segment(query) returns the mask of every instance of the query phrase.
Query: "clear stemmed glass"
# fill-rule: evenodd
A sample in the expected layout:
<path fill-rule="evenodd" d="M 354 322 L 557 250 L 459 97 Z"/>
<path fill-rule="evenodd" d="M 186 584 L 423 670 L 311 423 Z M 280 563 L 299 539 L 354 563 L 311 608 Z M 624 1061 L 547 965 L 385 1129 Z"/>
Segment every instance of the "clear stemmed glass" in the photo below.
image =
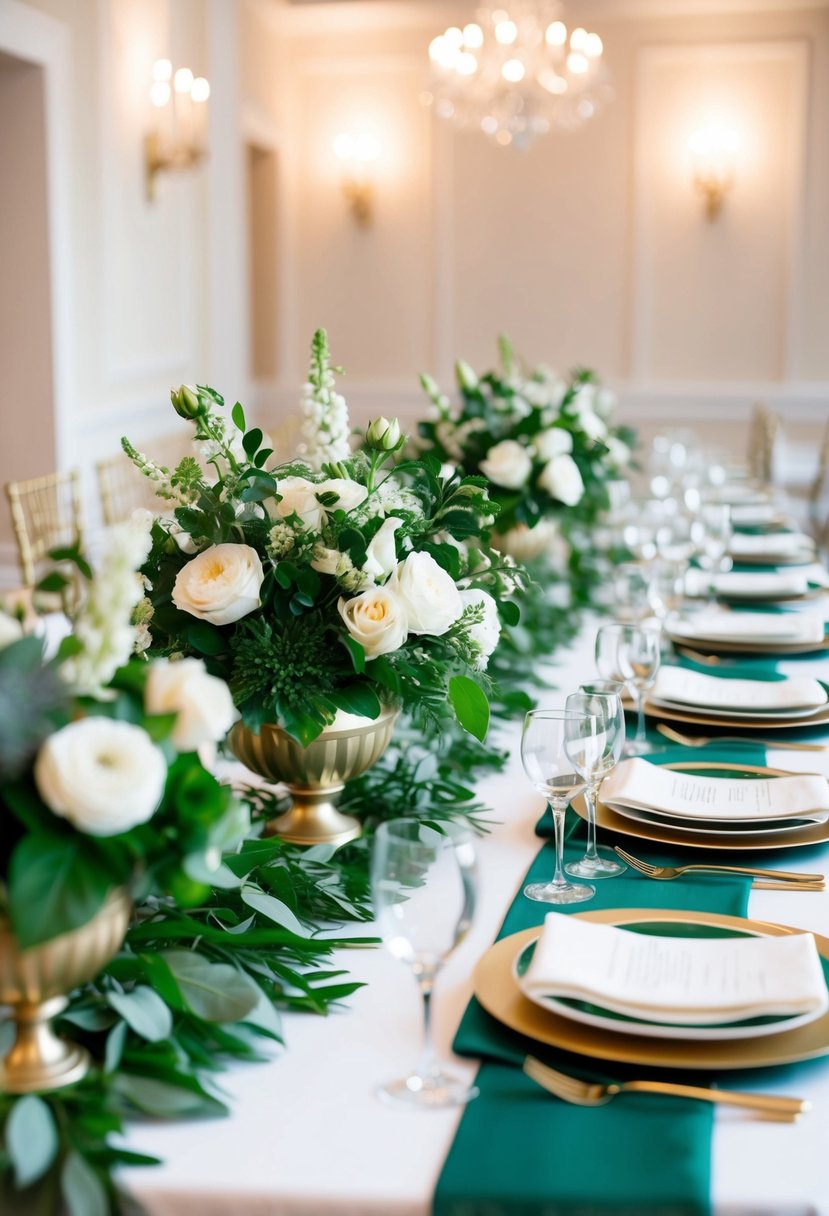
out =
<path fill-rule="evenodd" d="M 619 620 L 634 622 L 645 619 L 651 612 L 650 599 L 651 581 L 649 565 L 639 562 L 624 562 L 616 566 L 612 573 L 613 595 Z"/>
<path fill-rule="evenodd" d="M 526 715 L 521 742 L 521 758 L 527 776 L 547 800 L 554 819 L 556 859 L 554 879 L 550 882 L 528 884 L 523 893 L 530 899 L 553 904 L 570 904 L 584 901 L 595 895 L 595 888 L 586 884 L 572 884 L 565 879 L 562 868 L 565 813 L 570 800 L 584 790 L 586 782 L 576 766 L 577 758 L 581 763 L 583 755 L 598 748 L 597 719 L 586 715 L 557 711 L 537 710 Z"/>
<path fill-rule="evenodd" d="M 411 967 L 423 996 L 424 1032 L 421 1059 L 414 1073 L 380 1087 L 377 1094 L 387 1100 L 429 1110 L 460 1105 L 475 1097 L 478 1091 L 444 1066 L 435 1054 L 431 1039 L 431 1000 L 436 974 L 449 954 L 463 938 L 471 925 L 475 901 L 476 879 L 475 853 L 469 831 L 447 824 L 441 832 L 417 819 L 400 818 L 383 823 L 376 832 L 371 863 L 371 885 L 377 922 L 382 939 L 393 956 Z"/>
<path fill-rule="evenodd" d="M 603 679 L 623 681 L 630 689 L 637 715 L 637 729 L 634 738 L 625 745 L 624 754 L 637 756 L 657 749 L 647 740 L 645 729 L 644 693 L 654 682 L 660 665 L 661 629 L 647 626 L 614 623 L 600 627 L 596 641 L 596 661 L 599 674 Z"/>
<path fill-rule="evenodd" d="M 708 575 L 709 604 L 715 607 L 717 602 L 716 587 L 716 577 L 719 572 L 729 570 L 732 564 L 728 553 L 728 549 L 732 531 L 730 509 L 727 505 L 710 503 L 706 503 L 701 506 L 698 519 L 699 541 L 698 562 Z"/>
<path fill-rule="evenodd" d="M 596 846 L 596 803 L 601 782 L 616 766 L 621 756 L 625 737 L 625 723 L 621 695 L 624 685 L 613 681 L 597 681 L 582 685 L 580 691 L 569 695 L 566 701 L 566 711 L 597 717 L 600 746 L 591 750 L 585 749 L 581 756 L 574 754 L 574 763 L 587 781 L 584 795 L 587 812 L 588 835 L 586 852 L 582 858 L 565 866 L 565 871 L 572 876 L 586 878 L 602 878 L 616 876 L 627 868 L 612 850 Z M 583 772 L 579 767 L 583 760 L 588 761 Z"/>
<path fill-rule="evenodd" d="M 687 571 L 687 563 L 682 561 L 673 561 L 665 559 L 659 559 L 651 565 L 648 593 L 649 603 L 654 616 L 662 623 L 681 608 L 685 592 L 685 578 Z"/>

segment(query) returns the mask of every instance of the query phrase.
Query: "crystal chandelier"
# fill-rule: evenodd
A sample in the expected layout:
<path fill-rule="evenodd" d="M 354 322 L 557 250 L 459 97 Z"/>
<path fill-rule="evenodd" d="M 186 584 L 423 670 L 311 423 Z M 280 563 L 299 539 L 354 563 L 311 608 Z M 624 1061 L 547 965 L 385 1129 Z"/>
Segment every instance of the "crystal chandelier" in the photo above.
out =
<path fill-rule="evenodd" d="M 476 20 L 462 27 L 451 27 L 430 42 L 429 55 L 433 70 L 432 87 L 425 99 L 433 104 L 438 115 L 465 129 L 479 129 L 501 146 L 529 147 L 534 138 L 555 129 L 573 130 L 592 117 L 603 103 L 613 97 L 602 60 L 603 44 L 599 35 L 578 26 L 568 33 L 558 0 L 508 0 L 510 7 L 486 6 L 477 11 Z"/>

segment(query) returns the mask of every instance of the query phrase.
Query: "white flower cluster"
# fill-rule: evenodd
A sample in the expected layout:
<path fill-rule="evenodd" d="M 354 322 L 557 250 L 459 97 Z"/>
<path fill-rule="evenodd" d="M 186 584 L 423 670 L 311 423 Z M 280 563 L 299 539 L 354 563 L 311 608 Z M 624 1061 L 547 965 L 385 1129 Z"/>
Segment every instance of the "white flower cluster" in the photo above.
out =
<path fill-rule="evenodd" d="M 335 463 L 346 459 L 350 456 L 349 435 L 350 424 L 345 398 L 334 390 L 334 376 L 327 369 L 318 388 L 309 382 L 303 386 L 301 404 L 303 422 L 301 427 L 302 445 L 302 459 L 317 473 L 325 463 Z"/>
<path fill-rule="evenodd" d="M 274 525 L 270 530 L 266 544 L 268 554 L 274 562 L 283 558 L 294 549 L 296 542 L 296 533 L 289 523 L 281 522 Z"/>
<path fill-rule="evenodd" d="M 83 649 L 64 662 L 61 671 L 63 678 L 80 694 L 95 695 L 101 693 L 119 667 L 126 663 L 133 651 L 136 639 L 136 627 L 131 623 L 133 610 L 143 598 L 143 583 L 137 571 L 147 558 L 151 544 L 150 532 L 153 516 L 148 510 L 136 510 L 129 522 L 113 528 L 98 572 L 88 585 L 85 598 L 73 624 L 73 634 Z"/>
<path fill-rule="evenodd" d="M 115 836 L 151 819 L 161 801 L 167 777 L 167 759 L 142 727 L 126 722 L 93 715 L 70 723 L 47 738 L 35 759 L 34 776 L 40 795 L 53 813 L 68 820 L 80 831 L 98 837 Z M 179 752 L 194 751 L 203 744 L 219 742 L 237 717 L 226 683 L 208 674 L 201 660 L 187 659 L 176 662 L 155 662 L 149 671 L 143 704 L 148 714 L 177 714 L 171 740 Z"/>
<path fill-rule="evenodd" d="M 481 470 L 488 479 L 498 486 L 510 489 L 519 489 L 527 483 L 533 471 L 533 454 L 537 454 L 545 463 L 537 479 L 538 485 L 552 497 L 569 506 L 577 505 L 584 492 L 584 485 L 579 469 L 570 453 L 572 449 L 572 436 L 561 428 L 550 428 L 538 435 L 535 449 L 510 438 L 494 445 L 480 463 Z"/>

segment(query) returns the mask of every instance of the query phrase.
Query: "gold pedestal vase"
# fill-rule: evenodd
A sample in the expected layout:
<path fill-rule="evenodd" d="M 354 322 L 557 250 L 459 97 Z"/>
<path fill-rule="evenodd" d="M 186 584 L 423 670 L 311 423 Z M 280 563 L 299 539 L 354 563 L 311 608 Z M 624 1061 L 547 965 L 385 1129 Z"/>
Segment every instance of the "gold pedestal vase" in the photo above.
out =
<path fill-rule="evenodd" d="M 364 725 L 341 729 L 329 728 L 305 748 L 278 726 L 265 723 L 257 735 L 238 721 L 227 738 L 230 749 L 243 764 L 268 781 L 285 783 L 292 799 L 290 810 L 268 822 L 265 835 L 278 835 L 288 842 L 306 845 L 328 844 L 341 845 L 361 835 L 359 820 L 338 811 L 336 802 L 347 781 L 361 774 L 377 762 L 390 742 L 398 712 L 391 708 L 383 710 L 376 720 L 366 720 Z"/>
<path fill-rule="evenodd" d="M 49 1022 L 67 1006 L 69 994 L 78 986 L 94 978 L 119 949 L 127 929 L 131 911 L 131 902 L 126 888 L 117 888 L 111 892 L 97 914 L 87 923 L 37 946 L 21 950 L 8 922 L 0 921 L 0 1004 L 9 1006 L 16 1036 L 11 1048 L 0 1064 L 0 1091 L 17 1094 L 56 1089 L 80 1081 L 90 1066 L 89 1053 L 80 1046 L 56 1036 Z"/>

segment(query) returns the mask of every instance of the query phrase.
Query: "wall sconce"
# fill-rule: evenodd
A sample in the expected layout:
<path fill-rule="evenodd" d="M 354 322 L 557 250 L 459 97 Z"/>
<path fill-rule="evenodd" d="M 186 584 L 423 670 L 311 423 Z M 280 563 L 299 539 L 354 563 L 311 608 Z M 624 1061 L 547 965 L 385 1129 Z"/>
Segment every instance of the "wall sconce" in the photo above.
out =
<path fill-rule="evenodd" d="M 733 186 L 735 177 L 735 159 L 738 148 L 738 140 L 735 132 L 719 127 L 711 127 L 693 132 L 687 142 L 692 156 L 694 185 L 703 194 L 705 201 L 705 213 L 708 220 L 713 221 L 720 211 L 726 194 Z"/>
<path fill-rule="evenodd" d="M 195 167 L 203 161 L 207 154 L 207 102 L 210 95 L 210 85 L 204 77 L 195 77 L 189 68 L 181 67 L 173 74 L 171 60 L 163 59 L 154 63 L 150 99 L 155 115 L 154 127 L 144 138 L 144 156 L 147 199 L 151 201 L 156 198 L 156 176 L 163 171 L 178 171 Z"/>
<path fill-rule="evenodd" d="M 333 152 L 343 166 L 342 188 L 355 220 L 360 227 L 369 227 L 373 219 L 374 183 L 370 166 L 379 159 L 381 153 L 380 142 L 373 133 L 364 132 L 359 134 L 339 133 L 333 141 Z"/>

